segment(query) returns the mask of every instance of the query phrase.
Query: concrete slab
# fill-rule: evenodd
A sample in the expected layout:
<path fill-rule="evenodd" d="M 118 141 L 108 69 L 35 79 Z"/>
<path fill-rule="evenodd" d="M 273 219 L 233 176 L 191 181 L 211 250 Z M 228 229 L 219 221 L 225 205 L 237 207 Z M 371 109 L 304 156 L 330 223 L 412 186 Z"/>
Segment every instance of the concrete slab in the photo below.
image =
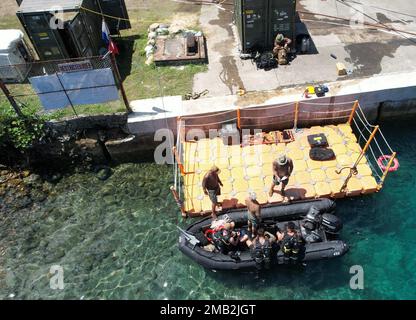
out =
<path fill-rule="evenodd" d="M 235 94 L 240 87 L 248 91 L 260 91 L 308 84 L 367 78 L 377 75 L 384 75 L 416 71 L 414 60 L 416 53 L 416 7 L 406 0 L 389 1 L 385 0 L 301 0 L 297 3 L 300 17 L 310 35 L 317 50 L 316 54 L 299 55 L 287 66 L 282 66 L 270 71 L 257 70 L 252 61 L 240 60 L 238 48 L 239 44 L 235 26 L 232 23 L 232 6 L 224 6 L 222 10 L 218 6 L 208 5 L 202 6 L 200 22 L 207 39 L 209 66 L 208 72 L 195 75 L 193 90 L 197 92 L 209 89 L 209 96 L 218 96 Z M 405 33 L 354 24 L 338 18 L 375 24 L 387 28 L 396 28 L 410 33 Z M 342 62 L 351 73 L 346 76 L 338 77 L 335 66 L 337 62 Z M 337 59 L 330 58 L 331 53 L 335 55 Z"/>

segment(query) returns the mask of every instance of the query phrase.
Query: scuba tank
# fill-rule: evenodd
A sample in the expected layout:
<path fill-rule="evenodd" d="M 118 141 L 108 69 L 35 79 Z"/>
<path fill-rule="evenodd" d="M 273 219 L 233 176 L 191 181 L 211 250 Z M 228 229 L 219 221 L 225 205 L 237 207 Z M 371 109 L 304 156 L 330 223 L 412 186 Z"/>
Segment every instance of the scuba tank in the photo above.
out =
<path fill-rule="evenodd" d="M 271 260 L 272 249 L 269 241 L 266 237 L 264 244 L 262 245 L 258 239 L 257 240 L 254 249 L 254 259 L 256 263 L 256 267 L 259 271 L 261 268 L 262 270 L 263 264 L 266 269 L 269 269 Z"/>
<path fill-rule="evenodd" d="M 300 243 L 299 236 L 296 234 L 292 236 L 289 236 L 286 232 L 285 234 L 282 243 L 282 251 L 284 255 L 284 262 L 288 264 L 291 259 L 293 262 L 297 262 L 300 248 Z"/>
<path fill-rule="evenodd" d="M 212 240 L 216 248 L 222 253 L 227 254 L 228 248 L 229 244 L 230 246 L 230 241 L 231 235 L 229 231 L 225 229 L 220 229 L 212 234 Z"/>

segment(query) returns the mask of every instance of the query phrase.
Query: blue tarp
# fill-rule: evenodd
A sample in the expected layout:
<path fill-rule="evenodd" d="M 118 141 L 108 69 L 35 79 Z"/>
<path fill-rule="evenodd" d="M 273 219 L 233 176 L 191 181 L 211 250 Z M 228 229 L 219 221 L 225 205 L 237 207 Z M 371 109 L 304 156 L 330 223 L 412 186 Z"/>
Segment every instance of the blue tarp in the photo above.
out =
<path fill-rule="evenodd" d="M 119 98 L 118 92 L 111 68 L 103 69 L 83 71 L 64 73 L 60 73 L 52 75 L 33 77 L 29 79 L 33 88 L 38 95 L 44 108 L 48 110 L 63 108 L 71 105 L 97 104 L 120 99 Z"/>

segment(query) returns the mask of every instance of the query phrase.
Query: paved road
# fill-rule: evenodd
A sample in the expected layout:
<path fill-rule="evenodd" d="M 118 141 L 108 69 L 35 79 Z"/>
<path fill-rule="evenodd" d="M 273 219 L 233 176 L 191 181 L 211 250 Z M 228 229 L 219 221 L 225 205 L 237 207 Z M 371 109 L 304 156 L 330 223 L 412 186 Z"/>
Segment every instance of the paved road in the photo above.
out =
<path fill-rule="evenodd" d="M 206 5 L 202 7 L 200 22 L 206 35 L 208 44 L 209 66 L 208 72 L 196 75 L 194 79 L 194 91 L 198 92 L 208 88 L 211 96 L 234 94 L 241 87 L 248 91 L 271 90 L 298 85 L 367 77 L 380 74 L 403 73 L 416 70 L 413 58 L 416 54 L 416 36 L 412 35 L 366 27 L 351 27 L 350 24 L 338 19 L 310 14 L 314 13 L 384 25 L 402 30 L 416 33 L 416 7 L 407 0 L 388 1 L 384 0 L 326 0 L 299 0 L 298 10 L 309 14 L 300 14 L 301 20 L 310 34 L 317 50 L 316 54 L 299 55 L 288 65 L 269 71 L 258 70 L 250 60 L 240 60 L 238 48 L 239 44 L 236 35 L 236 30 L 232 23 L 232 6 L 224 6 L 225 10 L 213 5 Z M 352 73 L 344 77 L 338 77 L 335 66 L 336 62 L 343 62 Z M 330 57 L 331 53 L 337 56 L 336 60 Z"/>

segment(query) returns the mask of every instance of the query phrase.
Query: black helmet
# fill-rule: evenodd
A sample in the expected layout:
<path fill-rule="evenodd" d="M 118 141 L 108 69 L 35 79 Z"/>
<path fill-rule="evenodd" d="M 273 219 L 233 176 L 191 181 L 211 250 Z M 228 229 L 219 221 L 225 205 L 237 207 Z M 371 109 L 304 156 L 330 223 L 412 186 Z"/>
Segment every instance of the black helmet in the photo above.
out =
<path fill-rule="evenodd" d="M 288 222 L 286 226 L 288 230 L 295 230 L 295 223 L 293 222 Z"/>

